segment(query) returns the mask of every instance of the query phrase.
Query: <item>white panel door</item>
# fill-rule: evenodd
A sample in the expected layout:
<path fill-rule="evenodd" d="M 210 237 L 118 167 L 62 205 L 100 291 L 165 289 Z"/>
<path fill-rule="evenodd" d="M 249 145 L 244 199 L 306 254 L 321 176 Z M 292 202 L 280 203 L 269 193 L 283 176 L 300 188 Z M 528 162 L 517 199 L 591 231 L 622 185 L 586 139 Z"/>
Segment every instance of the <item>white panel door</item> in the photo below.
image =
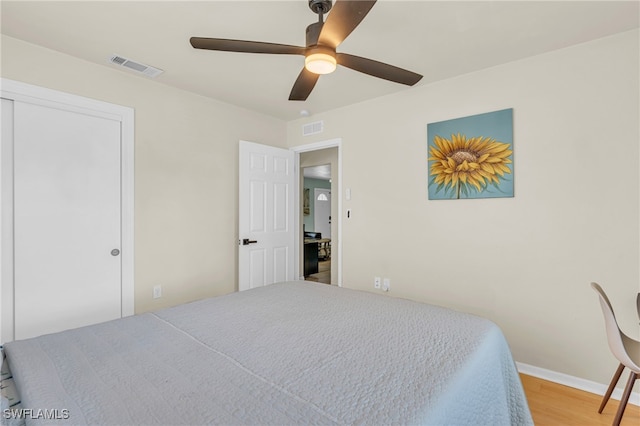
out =
<path fill-rule="evenodd" d="M 294 208 L 294 187 L 296 175 L 294 168 L 294 152 L 287 150 L 240 140 L 239 157 L 239 268 L 238 274 L 239 291 L 294 279 L 294 228 L 293 224 Z"/>
<path fill-rule="evenodd" d="M 121 210 L 120 175 L 121 126 L 119 121 L 80 113 L 21 102 L 14 102 L 14 221 L 15 339 L 21 339 L 113 319 L 121 317 Z"/>

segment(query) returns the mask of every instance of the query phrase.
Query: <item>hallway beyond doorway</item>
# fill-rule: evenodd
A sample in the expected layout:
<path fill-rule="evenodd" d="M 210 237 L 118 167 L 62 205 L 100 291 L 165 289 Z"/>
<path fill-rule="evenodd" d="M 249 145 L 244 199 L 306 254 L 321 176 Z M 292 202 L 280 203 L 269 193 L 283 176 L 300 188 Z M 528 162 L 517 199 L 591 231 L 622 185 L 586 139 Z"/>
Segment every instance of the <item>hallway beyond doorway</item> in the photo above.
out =
<path fill-rule="evenodd" d="M 320 283 L 331 284 L 331 260 L 324 261 L 318 261 L 318 273 L 307 276 L 305 280 L 318 282 Z"/>

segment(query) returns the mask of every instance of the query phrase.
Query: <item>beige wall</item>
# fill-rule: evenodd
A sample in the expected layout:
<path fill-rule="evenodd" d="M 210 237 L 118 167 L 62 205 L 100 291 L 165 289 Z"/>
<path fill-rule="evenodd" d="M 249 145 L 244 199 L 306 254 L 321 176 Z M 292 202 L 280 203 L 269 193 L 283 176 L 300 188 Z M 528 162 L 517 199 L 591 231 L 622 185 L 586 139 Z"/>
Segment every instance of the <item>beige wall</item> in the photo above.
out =
<path fill-rule="evenodd" d="M 157 82 L 122 71 L 94 64 L 2 35 L 2 77 L 135 108 L 135 309 L 137 313 L 210 296 L 233 292 L 237 287 L 237 184 L 238 141 L 242 139 L 278 146 L 285 146 L 286 128 L 282 121 L 166 86 Z M 152 299 L 153 285 L 162 285 L 163 298 Z"/>
<path fill-rule="evenodd" d="M 607 347 L 602 315 L 589 281 L 599 281 L 610 295 L 624 329 L 634 336 L 639 335 L 634 304 L 640 281 L 639 272 L 639 35 L 638 30 L 499 66 L 288 123 L 288 143 L 292 146 L 335 138 L 343 138 L 343 188 L 352 188 L 352 200 L 343 200 L 343 282 L 346 287 L 372 291 L 374 275 L 391 278 L 390 295 L 430 302 L 489 317 L 503 328 L 517 361 L 606 384 L 617 364 Z M 513 107 L 514 111 L 514 138 L 515 198 L 444 201 L 427 200 L 427 123 Z M 300 125 L 324 119 L 325 133 L 302 138 Z M 352 209 L 352 219 L 344 218 L 345 209 Z"/>

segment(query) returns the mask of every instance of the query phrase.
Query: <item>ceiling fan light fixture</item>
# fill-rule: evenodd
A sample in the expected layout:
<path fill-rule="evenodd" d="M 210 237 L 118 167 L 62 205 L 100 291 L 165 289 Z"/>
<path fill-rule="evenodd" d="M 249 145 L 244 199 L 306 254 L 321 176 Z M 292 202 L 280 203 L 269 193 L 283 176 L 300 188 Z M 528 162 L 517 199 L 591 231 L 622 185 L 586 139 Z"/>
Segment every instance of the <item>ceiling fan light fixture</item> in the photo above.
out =
<path fill-rule="evenodd" d="M 305 68 L 309 71 L 316 74 L 328 74 L 334 72 L 336 68 L 337 64 L 335 57 L 332 51 L 327 50 L 323 49 L 311 53 L 305 57 Z"/>

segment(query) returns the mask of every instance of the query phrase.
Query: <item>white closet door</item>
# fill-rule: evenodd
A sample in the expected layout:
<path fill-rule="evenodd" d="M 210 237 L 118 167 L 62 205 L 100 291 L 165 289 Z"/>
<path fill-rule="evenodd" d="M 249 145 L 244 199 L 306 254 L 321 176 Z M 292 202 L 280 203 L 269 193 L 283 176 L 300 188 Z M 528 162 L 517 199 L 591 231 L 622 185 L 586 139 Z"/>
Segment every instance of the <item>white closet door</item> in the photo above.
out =
<path fill-rule="evenodd" d="M 92 115 L 21 102 L 14 102 L 14 218 L 15 340 L 114 319 L 121 317 L 121 223 L 120 166 L 121 132 L 120 122 Z"/>

